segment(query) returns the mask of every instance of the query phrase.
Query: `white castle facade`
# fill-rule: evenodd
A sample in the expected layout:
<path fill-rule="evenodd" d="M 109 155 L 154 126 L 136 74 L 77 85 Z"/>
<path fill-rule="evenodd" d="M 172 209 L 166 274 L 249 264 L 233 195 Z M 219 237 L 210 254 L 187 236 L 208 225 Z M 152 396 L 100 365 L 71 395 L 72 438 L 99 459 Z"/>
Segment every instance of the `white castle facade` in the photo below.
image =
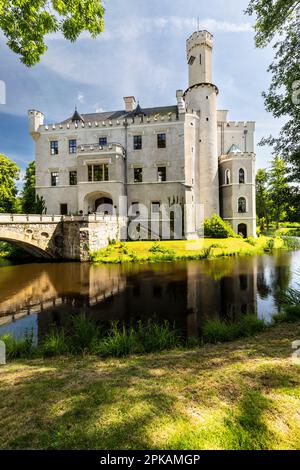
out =
<path fill-rule="evenodd" d="M 189 85 L 186 91 L 178 90 L 176 94 L 176 105 L 143 109 L 133 96 L 124 97 L 124 109 L 118 111 L 87 114 L 81 114 L 76 110 L 72 117 L 60 123 L 48 125 L 44 124 L 44 114 L 35 110 L 28 111 L 30 132 L 35 142 L 36 178 L 36 193 L 45 199 L 48 214 L 85 214 L 103 211 L 119 214 L 121 201 L 125 200 L 128 207 L 133 206 L 133 214 L 140 215 L 140 207 L 145 206 L 150 213 L 158 213 L 163 205 L 170 206 L 175 203 L 185 207 L 184 222 L 184 238 L 197 238 L 199 231 L 199 207 L 203 207 L 205 218 L 217 213 L 231 224 L 236 232 L 247 236 L 256 235 L 254 122 L 233 122 L 227 120 L 228 110 L 217 110 L 218 87 L 212 82 L 212 61 L 213 37 L 208 31 L 199 31 L 192 34 L 187 41 L 187 56 L 189 75 Z"/>

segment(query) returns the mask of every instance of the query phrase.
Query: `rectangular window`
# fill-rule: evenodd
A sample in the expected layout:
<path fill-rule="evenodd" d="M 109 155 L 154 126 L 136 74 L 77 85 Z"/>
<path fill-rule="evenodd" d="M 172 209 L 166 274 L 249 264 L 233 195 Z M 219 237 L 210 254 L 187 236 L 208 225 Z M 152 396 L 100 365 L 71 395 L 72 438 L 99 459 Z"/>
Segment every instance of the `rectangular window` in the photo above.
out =
<path fill-rule="evenodd" d="M 77 149 L 77 144 L 76 139 L 70 139 L 69 142 L 69 154 L 75 154 Z"/>
<path fill-rule="evenodd" d="M 158 182 L 162 182 L 166 181 L 166 167 L 158 167 L 157 172 L 158 178 Z"/>
<path fill-rule="evenodd" d="M 68 205 L 66 204 L 60 204 L 60 211 L 61 215 L 67 215 L 68 213 Z"/>
<path fill-rule="evenodd" d="M 141 183 L 143 180 L 143 172 L 142 168 L 134 168 L 134 182 L 137 183 Z"/>
<path fill-rule="evenodd" d="M 57 155 L 58 153 L 58 141 L 54 140 L 56 141 L 50 141 L 50 154 L 53 155 Z"/>
<path fill-rule="evenodd" d="M 59 180 L 59 176 L 58 172 L 52 172 L 51 175 L 51 186 L 58 186 Z"/>
<path fill-rule="evenodd" d="M 157 147 L 160 148 L 166 148 L 166 134 L 164 133 L 160 134 L 157 134 Z"/>
<path fill-rule="evenodd" d="M 99 140 L 99 146 L 107 146 L 107 137 L 100 137 Z"/>
<path fill-rule="evenodd" d="M 151 203 L 151 212 L 154 213 L 159 213 L 160 209 L 160 202 L 156 201 L 152 202 Z"/>
<path fill-rule="evenodd" d="M 140 135 L 138 135 L 133 137 L 134 143 L 134 150 L 138 150 L 142 149 L 142 136 Z"/>
<path fill-rule="evenodd" d="M 88 181 L 92 182 L 93 181 L 108 181 L 109 177 L 108 164 L 100 164 L 96 165 L 88 165 Z"/>
<path fill-rule="evenodd" d="M 77 171 L 70 171 L 69 174 L 69 184 L 72 185 L 77 185 Z"/>

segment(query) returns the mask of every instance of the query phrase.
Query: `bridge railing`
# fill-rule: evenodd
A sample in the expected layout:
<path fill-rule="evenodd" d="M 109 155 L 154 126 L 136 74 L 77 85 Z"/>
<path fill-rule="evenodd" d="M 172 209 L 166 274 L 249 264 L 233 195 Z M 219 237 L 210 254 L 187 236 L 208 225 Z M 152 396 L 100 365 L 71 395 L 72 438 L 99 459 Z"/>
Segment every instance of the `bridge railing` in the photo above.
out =
<path fill-rule="evenodd" d="M 97 213 L 86 215 L 49 215 L 45 214 L 41 215 L 37 214 L 0 214 L 0 223 L 49 223 L 70 222 L 74 221 L 81 222 L 94 222 L 119 221 L 124 219 L 125 222 L 126 217 L 120 217 L 113 215 Z"/>

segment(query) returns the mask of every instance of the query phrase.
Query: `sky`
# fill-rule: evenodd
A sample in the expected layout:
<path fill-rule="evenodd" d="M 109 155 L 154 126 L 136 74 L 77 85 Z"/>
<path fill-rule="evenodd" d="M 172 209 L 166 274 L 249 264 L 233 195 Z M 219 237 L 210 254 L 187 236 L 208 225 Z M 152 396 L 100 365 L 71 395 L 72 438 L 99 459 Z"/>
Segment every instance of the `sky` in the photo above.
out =
<path fill-rule="evenodd" d="M 6 83 L 6 104 L 0 104 L 0 151 L 16 161 L 23 174 L 28 162 L 34 159 L 34 145 L 28 132 L 27 109 L 37 109 L 43 112 L 47 123 L 59 122 L 72 115 L 75 105 L 81 113 L 123 109 L 123 96 L 133 95 L 139 100 L 141 107 L 159 106 L 176 104 L 176 89 L 187 89 L 188 71 L 186 60 L 185 41 L 197 27 L 197 17 L 201 29 L 208 29 L 214 36 L 214 50 L 213 81 L 219 88 L 218 109 L 230 109 L 229 120 L 256 121 L 256 141 L 271 134 L 277 135 L 280 128 L 281 122 L 265 111 L 261 92 L 267 90 L 270 79 L 267 69 L 275 53 L 270 46 L 262 50 L 255 48 L 253 27 L 254 18 L 250 18 L 243 13 L 248 3 L 246 0 L 130 0 L 106 0 L 105 32 L 96 39 L 92 40 L 86 32 L 74 43 L 70 43 L 58 34 L 47 36 L 48 50 L 37 65 L 29 69 L 19 61 L 18 56 L 9 50 L 0 32 L 0 79 Z M 268 166 L 271 156 L 271 148 L 257 146 L 257 168 Z"/>

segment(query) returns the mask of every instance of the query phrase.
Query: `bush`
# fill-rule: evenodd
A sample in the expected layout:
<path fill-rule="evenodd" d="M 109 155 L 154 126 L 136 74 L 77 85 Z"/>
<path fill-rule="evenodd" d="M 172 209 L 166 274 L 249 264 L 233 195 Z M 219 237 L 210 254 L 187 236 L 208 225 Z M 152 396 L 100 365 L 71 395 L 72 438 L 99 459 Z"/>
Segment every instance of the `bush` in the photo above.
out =
<path fill-rule="evenodd" d="M 219 216 L 215 214 L 214 214 L 211 219 L 207 218 L 204 222 L 204 235 L 209 238 L 222 238 L 237 237 L 237 234 L 233 231 L 232 227 Z"/>
<path fill-rule="evenodd" d="M 269 253 L 273 252 L 275 245 L 275 240 L 272 238 L 271 238 L 267 240 L 264 246 L 264 250 L 267 254 L 269 251 Z"/>
<path fill-rule="evenodd" d="M 103 357 L 107 357 L 111 356 L 116 357 L 124 357 L 129 355 L 137 351 L 137 337 L 136 332 L 132 328 L 126 329 L 124 325 L 121 329 L 118 328 L 118 324 L 117 322 L 113 324 L 108 336 L 102 339 L 99 342 L 97 346 L 96 352 Z"/>
<path fill-rule="evenodd" d="M 170 326 L 169 322 L 165 321 L 162 325 L 149 320 L 146 326 L 139 322 L 137 333 L 141 352 L 151 352 L 160 351 L 177 347 L 180 343 L 180 337 L 178 333 L 175 329 Z"/>

